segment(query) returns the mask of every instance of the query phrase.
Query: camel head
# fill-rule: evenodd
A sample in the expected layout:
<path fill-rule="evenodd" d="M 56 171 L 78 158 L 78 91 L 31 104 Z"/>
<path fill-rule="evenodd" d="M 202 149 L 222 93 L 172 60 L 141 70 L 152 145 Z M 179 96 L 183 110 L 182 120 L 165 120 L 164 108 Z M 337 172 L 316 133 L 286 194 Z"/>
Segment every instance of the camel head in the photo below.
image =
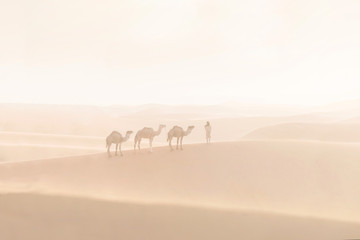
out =
<path fill-rule="evenodd" d="M 153 136 L 156 136 L 160 134 L 162 130 L 162 129 L 166 127 L 166 125 L 162 124 L 160 124 L 158 130 L 153 132 L 153 134 L 152 132 Z"/>
<path fill-rule="evenodd" d="M 121 142 L 124 142 L 128 140 L 130 136 L 133 132 L 134 131 L 127 131 L 125 137 L 122 138 Z"/>
<path fill-rule="evenodd" d="M 196 126 L 188 126 L 188 128 L 186 132 L 187 132 L 188 135 L 195 127 Z"/>

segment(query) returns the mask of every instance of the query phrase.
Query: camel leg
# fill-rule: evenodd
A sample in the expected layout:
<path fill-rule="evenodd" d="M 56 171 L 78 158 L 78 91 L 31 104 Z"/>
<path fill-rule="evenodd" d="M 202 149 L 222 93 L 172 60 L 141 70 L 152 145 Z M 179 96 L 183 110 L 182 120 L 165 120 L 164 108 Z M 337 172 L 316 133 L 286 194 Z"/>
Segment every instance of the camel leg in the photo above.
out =
<path fill-rule="evenodd" d="M 116 147 L 115 156 L 117 156 L 117 152 L 118 146 L 119 144 L 117 142 Z"/>
<path fill-rule="evenodd" d="M 182 144 L 183 140 L 183 137 L 181 137 L 180 142 L 180 149 L 183 150 Z"/>
<path fill-rule="evenodd" d="M 134 151 L 136 152 L 137 139 L 136 141 L 135 139 L 134 144 Z"/>
<path fill-rule="evenodd" d="M 150 152 L 152 152 L 152 145 L 153 139 L 149 139 L 150 148 Z"/>
<path fill-rule="evenodd" d="M 107 150 L 108 156 L 109 157 L 111 157 L 110 149 L 111 145 L 111 144 L 112 143 L 108 144 Z"/>
<path fill-rule="evenodd" d="M 119 147 L 120 155 L 123 156 L 122 149 L 121 145 L 122 147 L 122 144 L 120 142 Z"/>
<path fill-rule="evenodd" d="M 179 137 L 177 137 L 177 144 L 176 148 L 178 151 L 179 141 Z"/>
<path fill-rule="evenodd" d="M 172 138 L 169 138 L 169 143 L 170 151 L 171 151 L 175 150 L 173 149 L 171 144 Z"/>
<path fill-rule="evenodd" d="M 141 137 L 138 141 L 138 148 L 140 151 L 141 147 L 140 146 L 142 138 L 141 140 Z"/>

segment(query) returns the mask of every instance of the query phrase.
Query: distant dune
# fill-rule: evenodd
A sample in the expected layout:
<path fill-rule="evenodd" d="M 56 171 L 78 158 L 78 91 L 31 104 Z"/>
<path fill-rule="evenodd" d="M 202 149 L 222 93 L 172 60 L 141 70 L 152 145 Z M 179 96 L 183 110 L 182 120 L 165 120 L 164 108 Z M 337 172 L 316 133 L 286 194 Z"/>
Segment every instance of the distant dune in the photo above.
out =
<path fill-rule="evenodd" d="M 45 134 L 21 132 L 0 132 L 0 162 L 17 161 L 40 159 L 59 157 L 97 153 L 105 151 L 105 137 L 78 136 L 74 135 Z M 124 149 L 129 149 L 132 144 L 128 142 L 124 144 Z"/>
<path fill-rule="evenodd" d="M 255 130 L 244 136 L 245 139 L 286 139 L 309 140 L 327 141 L 344 142 L 360 142 L 360 123 L 326 123 L 285 123 L 285 124 L 281 124 L 259 128 Z"/>
<path fill-rule="evenodd" d="M 54 146 L 34 145 L 28 144 L 30 145 L 15 144 L 17 145 L 2 144 L 0 147 L 0 162 L 17 161 L 21 161 L 39 159 L 43 159 L 57 157 L 62 157 L 76 155 L 82 155 L 90 153 L 95 153 L 100 152 L 100 150 L 89 148 L 72 147 L 60 146 Z"/>
<path fill-rule="evenodd" d="M 213 128 L 213 141 L 237 141 L 250 132 L 262 127 L 285 123 L 299 122 L 308 123 L 328 123 L 344 119 L 330 113 L 318 112 L 312 112 L 310 108 L 276 105 L 264 105 L 229 103 L 212 106 L 200 106 L 181 105 L 177 106 L 153 104 L 134 106 L 109 106 L 105 107 L 95 106 L 61 105 L 4 104 L 0 104 L 0 161 L 10 161 L 29 160 L 41 158 L 50 158 L 84 154 L 96 153 L 104 150 L 104 143 L 106 136 L 114 130 L 124 133 L 128 130 L 134 131 L 134 135 L 125 144 L 124 148 L 131 148 L 136 131 L 145 127 L 151 127 L 155 129 L 161 124 L 166 124 L 167 128 L 154 141 L 154 146 L 168 145 L 166 134 L 175 124 L 185 128 L 190 125 L 195 125 L 195 130 L 183 142 L 188 143 L 199 143 L 205 141 L 204 123 L 209 120 Z M 148 148 L 148 141 L 144 140 L 141 145 Z"/>
<path fill-rule="evenodd" d="M 360 116 L 356 117 L 355 117 L 344 120 L 341 122 L 343 123 L 358 124 L 360 124 Z"/>
<path fill-rule="evenodd" d="M 202 127 L 207 120 L 215 120 L 219 130 L 217 134 L 219 141 L 230 140 L 239 140 L 235 137 L 230 135 L 222 127 L 231 124 L 232 128 L 238 125 L 244 125 L 239 134 L 247 133 L 255 128 L 278 123 L 299 121 L 297 122 L 326 122 L 335 120 L 339 120 L 339 116 L 334 116 L 328 112 L 314 111 L 310 108 L 291 106 L 275 105 L 233 104 L 206 106 L 178 105 L 180 106 L 161 105 L 119 106 L 109 106 L 105 107 L 95 106 L 63 105 L 42 105 L 20 104 L 0 104 L 0 131 L 9 132 L 25 132 L 50 134 L 73 135 L 102 137 L 113 130 L 125 131 L 130 130 L 136 130 L 145 126 L 156 127 L 161 123 L 166 124 L 170 127 L 172 125 L 194 125 Z M 194 136 L 194 139 L 199 140 L 199 136 Z"/>

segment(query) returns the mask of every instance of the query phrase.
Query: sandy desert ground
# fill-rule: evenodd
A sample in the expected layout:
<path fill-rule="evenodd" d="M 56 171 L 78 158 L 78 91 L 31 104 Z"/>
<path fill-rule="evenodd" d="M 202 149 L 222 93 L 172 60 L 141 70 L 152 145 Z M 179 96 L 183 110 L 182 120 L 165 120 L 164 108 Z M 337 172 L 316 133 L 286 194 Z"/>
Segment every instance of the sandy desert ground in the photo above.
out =
<path fill-rule="evenodd" d="M 283 114 L 268 115 L 264 111 L 252 116 L 234 116 L 224 110 L 221 117 L 202 112 L 197 115 L 182 108 L 172 113 L 172 117 L 164 117 L 159 109 L 130 111 L 112 118 L 108 113 L 102 116 L 91 110 L 85 118 L 72 108 L 65 111 L 67 117 L 58 123 L 44 120 L 60 118 L 61 112 L 47 110 L 40 106 L 42 118 L 32 116 L 24 125 L 20 120 L 27 112 L 18 108 L 10 114 L 10 107 L 6 108 L 9 114 L 1 120 L 0 147 L 0 240 L 27 239 L 221 239 L 360 239 L 360 140 L 358 133 L 357 112 L 352 109 L 346 112 L 336 104 L 336 108 L 330 107 L 307 110 L 301 109 L 295 114 L 283 110 Z M 110 130 L 136 130 L 147 124 L 155 128 L 160 120 L 166 124 L 196 125 L 194 132 L 185 139 L 184 151 L 170 152 L 165 140 L 169 126 L 158 138 L 153 153 L 148 153 L 147 140 L 143 141 L 144 150 L 135 153 L 131 150 L 126 150 L 123 157 L 106 157 L 104 139 Z M 210 119 L 214 129 L 213 136 L 216 141 L 210 144 L 204 144 L 203 126 L 205 119 Z M 131 149 L 133 143 L 132 139 L 125 144 L 125 149 Z"/>
<path fill-rule="evenodd" d="M 186 145 L 184 151 L 171 153 L 167 148 L 156 148 L 153 154 L 143 152 L 135 154 L 128 150 L 123 158 L 118 157 L 108 158 L 103 153 L 76 157 L 6 163 L 0 165 L 1 217 L 2 235 L 7 239 L 45 239 L 50 237 L 54 239 L 115 239 L 122 237 L 129 239 L 141 239 L 145 237 L 152 239 L 237 239 L 241 238 L 256 239 L 351 239 L 360 236 L 360 193 L 359 185 L 360 179 L 359 144 L 322 143 L 307 141 L 243 141 L 235 143 L 223 143 Z"/>

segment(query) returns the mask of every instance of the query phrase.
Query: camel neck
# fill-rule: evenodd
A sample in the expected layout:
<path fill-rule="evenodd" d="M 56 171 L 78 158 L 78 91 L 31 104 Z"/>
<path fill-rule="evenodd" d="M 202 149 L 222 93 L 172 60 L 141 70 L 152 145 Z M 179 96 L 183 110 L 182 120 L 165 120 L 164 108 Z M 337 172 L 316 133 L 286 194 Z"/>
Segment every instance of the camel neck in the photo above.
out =
<path fill-rule="evenodd" d="M 155 137 L 156 136 L 160 134 L 162 130 L 162 128 L 163 127 L 159 126 L 158 130 L 154 132 Z"/>
<path fill-rule="evenodd" d="M 191 129 L 189 128 L 185 131 L 184 136 L 187 136 L 191 131 Z"/>

